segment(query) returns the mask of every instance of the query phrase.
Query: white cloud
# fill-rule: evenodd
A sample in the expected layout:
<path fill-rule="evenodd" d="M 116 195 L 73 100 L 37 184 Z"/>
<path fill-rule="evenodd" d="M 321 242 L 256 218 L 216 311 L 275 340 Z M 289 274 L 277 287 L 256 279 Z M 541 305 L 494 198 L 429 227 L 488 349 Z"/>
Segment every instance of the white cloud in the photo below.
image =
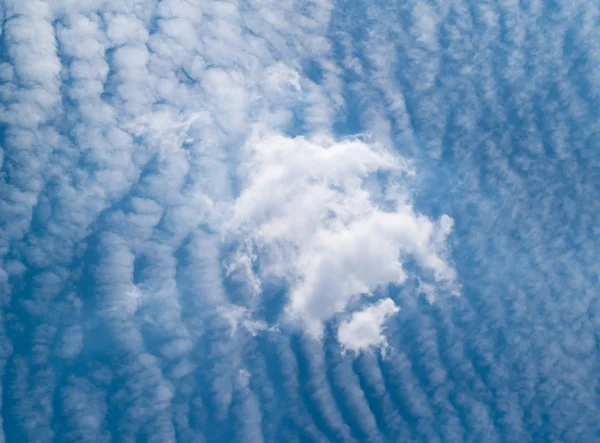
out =
<path fill-rule="evenodd" d="M 412 19 L 414 23 L 413 32 L 415 35 L 417 41 L 422 44 L 431 49 L 437 49 L 437 41 L 438 37 L 437 33 L 438 19 L 434 10 L 428 3 L 422 2 L 416 2 L 412 12 Z"/>
<path fill-rule="evenodd" d="M 375 145 L 358 140 L 344 140 L 337 142 L 327 137 L 308 139 L 301 137 L 293 138 L 275 135 L 260 137 L 247 145 L 247 160 L 241 171 L 244 187 L 233 208 L 233 215 L 226 229 L 226 236 L 237 238 L 244 244 L 236 256 L 237 262 L 245 255 L 248 262 L 259 263 L 258 278 L 283 280 L 291 288 L 286 312 L 291 319 L 300 323 L 315 338 L 322 334 L 323 322 L 344 311 L 353 298 L 361 294 L 370 294 L 382 285 L 389 283 L 402 284 L 407 277 L 402 260 L 408 256 L 415 258 L 424 270 L 432 274 L 435 281 L 453 286 L 456 274 L 445 258 L 445 243 L 452 225 L 452 219 L 444 215 L 436 222 L 414 211 L 409 200 L 397 195 L 402 172 L 407 172 L 405 162 Z M 368 180 L 380 187 L 378 202 L 366 186 Z M 253 248 L 246 246 L 249 240 Z"/>
<path fill-rule="evenodd" d="M 332 372 L 332 376 L 330 381 L 333 387 L 337 388 L 343 402 L 356 418 L 355 426 L 360 427 L 362 434 L 369 437 L 360 440 L 378 442 L 389 441 L 377 426 L 377 416 L 378 412 L 374 412 L 369 405 L 368 399 L 361 386 L 362 383 L 355 369 L 356 355 L 349 355 L 344 352 L 339 353 L 339 344 L 334 341 L 330 341 L 327 345 L 331 350 L 328 352 L 329 358 L 328 364 Z"/>
<path fill-rule="evenodd" d="M 72 359 L 76 357 L 82 349 L 84 332 L 82 327 L 78 325 L 73 325 L 65 330 L 62 334 L 61 341 L 57 350 L 58 355 L 65 359 Z"/>
<path fill-rule="evenodd" d="M 73 376 L 71 376 L 64 387 L 62 388 L 61 397 L 66 418 L 72 429 L 63 437 L 68 440 L 91 441 L 96 441 L 101 442 L 110 441 L 109 432 L 104 428 L 105 424 L 107 409 L 105 397 L 105 393 L 86 379 Z"/>
<path fill-rule="evenodd" d="M 384 353 L 387 346 L 387 341 L 383 333 L 383 328 L 384 322 L 400 310 L 393 300 L 386 298 L 359 311 L 352 314 L 351 318 L 342 322 L 338 329 L 338 339 L 341 345 L 347 350 L 358 352 L 374 347 L 381 347 Z"/>
<path fill-rule="evenodd" d="M 241 306 L 234 305 L 227 307 L 221 306 L 217 307 L 217 310 L 222 317 L 229 322 L 231 333 L 232 337 L 240 326 L 244 328 L 253 336 L 255 336 L 260 332 L 277 330 L 273 327 L 269 327 L 267 323 L 261 320 L 255 320 L 251 318 L 251 313 L 245 308 Z"/>
<path fill-rule="evenodd" d="M 329 362 L 323 348 L 323 342 L 313 340 L 301 339 L 299 353 L 306 358 L 309 390 L 308 396 L 316 408 L 320 419 L 326 422 L 328 427 L 336 430 L 342 441 L 356 442 L 356 438 L 353 438 L 351 429 L 348 423 L 345 422 L 342 412 L 338 409 L 335 396 L 327 372 Z"/>
<path fill-rule="evenodd" d="M 145 42 L 148 38 L 148 32 L 140 21 L 133 17 L 126 15 L 119 14 L 111 17 L 109 15 L 107 22 L 107 29 L 106 34 L 108 38 L 114 46 L 122 45 L 141 42 Z"/>

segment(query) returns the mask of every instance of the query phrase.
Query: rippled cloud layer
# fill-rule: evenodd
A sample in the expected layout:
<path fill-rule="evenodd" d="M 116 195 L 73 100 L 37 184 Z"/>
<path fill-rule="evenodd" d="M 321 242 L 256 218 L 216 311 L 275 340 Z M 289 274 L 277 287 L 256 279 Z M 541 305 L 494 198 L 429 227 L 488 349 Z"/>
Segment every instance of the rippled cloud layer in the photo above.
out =
<path fill-rule="evenodd" d="M 598 441 L 600 303 L 597 294 L 600 143 L 598 109 L 600 94 L 600 8 L 596 2 L 488 1 L 445 2 L 118 0 L 0 0 L 2 23 L 0 38 L 0 367 L 2 442 L 144 441 L 180 442 Z"/>

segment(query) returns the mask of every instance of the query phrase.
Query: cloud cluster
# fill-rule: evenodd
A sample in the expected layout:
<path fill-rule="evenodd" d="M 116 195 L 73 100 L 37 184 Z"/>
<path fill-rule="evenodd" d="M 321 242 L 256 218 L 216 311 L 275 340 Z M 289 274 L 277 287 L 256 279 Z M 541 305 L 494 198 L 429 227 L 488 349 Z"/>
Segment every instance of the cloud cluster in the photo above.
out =
<path fill-rule="evenodd" d="M 236 262 L 245 262 L 246 268 L 255 266 L 258 279 L 279 279 L 289 286 L 289 302 L 285 311 L 289 317 L 299 322 L 314 338 L 322 335 L 324 322 L 345 311 L 352 300 L 360 295 L 372 295 L 379 288 L 389 283 L 400 285 L 408 278 L 402 262 L 412 258 L 437 282 L 455 286 L 455 271 L 445 258 L 446 240 L 452 226 L 452 220 L 444 215 L 437 222 L 415 212 L 406 196 L 400 192 L 398 178 L 408 171 L 402 160 L 361 140 L 334 141 L 326 137 L 307 139 L 303 137 L 263 136 L 247 144 L 247 158 L 241 169 L 241 193 L 234 203 L 232 216 L 225 233 L 243 240 L 242 247 L 249 252 L 236 254 Z M 373 191 L 377 190 L 379 202 Z M 370 179 L 372 190 L 367 186 Z"/>

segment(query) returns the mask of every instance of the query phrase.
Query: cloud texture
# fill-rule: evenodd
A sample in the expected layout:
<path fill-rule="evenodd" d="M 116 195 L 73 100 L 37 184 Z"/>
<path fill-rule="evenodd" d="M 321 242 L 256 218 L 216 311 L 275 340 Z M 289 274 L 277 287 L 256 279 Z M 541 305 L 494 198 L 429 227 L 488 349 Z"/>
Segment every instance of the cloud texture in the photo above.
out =
<path fill-rule="evenodd" d="M 116 0 L 0 0 L 0 332 L 1 442 L 149 441 L 178 442 L 598 441 L 600 305 L 597 300 L 600 139 L 598 121 L 600 51 L 598 2 L 486 1 L 447 2 Z"/>

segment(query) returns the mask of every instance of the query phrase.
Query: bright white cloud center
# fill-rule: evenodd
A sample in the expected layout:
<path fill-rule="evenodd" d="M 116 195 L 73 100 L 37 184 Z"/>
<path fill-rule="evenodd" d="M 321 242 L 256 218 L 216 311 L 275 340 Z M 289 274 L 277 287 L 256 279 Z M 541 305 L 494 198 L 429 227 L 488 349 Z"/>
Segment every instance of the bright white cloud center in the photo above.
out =
<path fill-rule="evenodd" d="M 453 222 L 446 215 L 436 221 L 415 212 L 407 199 L 392 195 L 391 188 L 378 179 L 382 192 L 373 193 L 367 185 L 385 174 L 399 177 L 404 168 L 402 159 L 359 140 L 334 141 L 330 139 L 311 140 L 301 137 L 268 136 L 248 144 L 248 159 L 241 172 L 243 190 L 234 204 L 233 215 L 226 232 L 236 236 L 244 246 L 236 256 L 236 262 L 250 264 L 245 267 L 253 280 L 282 279 L 290 286 L 286 315 L 299 323 L 314 337 L 322 336 L 324 322 L 345 311 L 351 301 L 361 294 L 371 295 L 379 286 L 391 283 L 402 284 L 407 277 L 402 261 L 406 257 L 411 257 L 437 282 L 452 284 L 456 274 L 445 258 L 446 240 Z"/>
<path fill-rule="evenodd" d="M 387 298 L 375 304 L 371 305 L 359 312 L 354 313 L 349 320 L 343 321 L 340 325 L 338 331 L 338 340 L 344 349 L 356 352 L 367 349 L 371 347 L 380 347 L 385 350 L 387 346 L 387 341 L 382 332 L 384 322 L 390 317 L 399 312 L 400 309 L 391 299 Z"/>

